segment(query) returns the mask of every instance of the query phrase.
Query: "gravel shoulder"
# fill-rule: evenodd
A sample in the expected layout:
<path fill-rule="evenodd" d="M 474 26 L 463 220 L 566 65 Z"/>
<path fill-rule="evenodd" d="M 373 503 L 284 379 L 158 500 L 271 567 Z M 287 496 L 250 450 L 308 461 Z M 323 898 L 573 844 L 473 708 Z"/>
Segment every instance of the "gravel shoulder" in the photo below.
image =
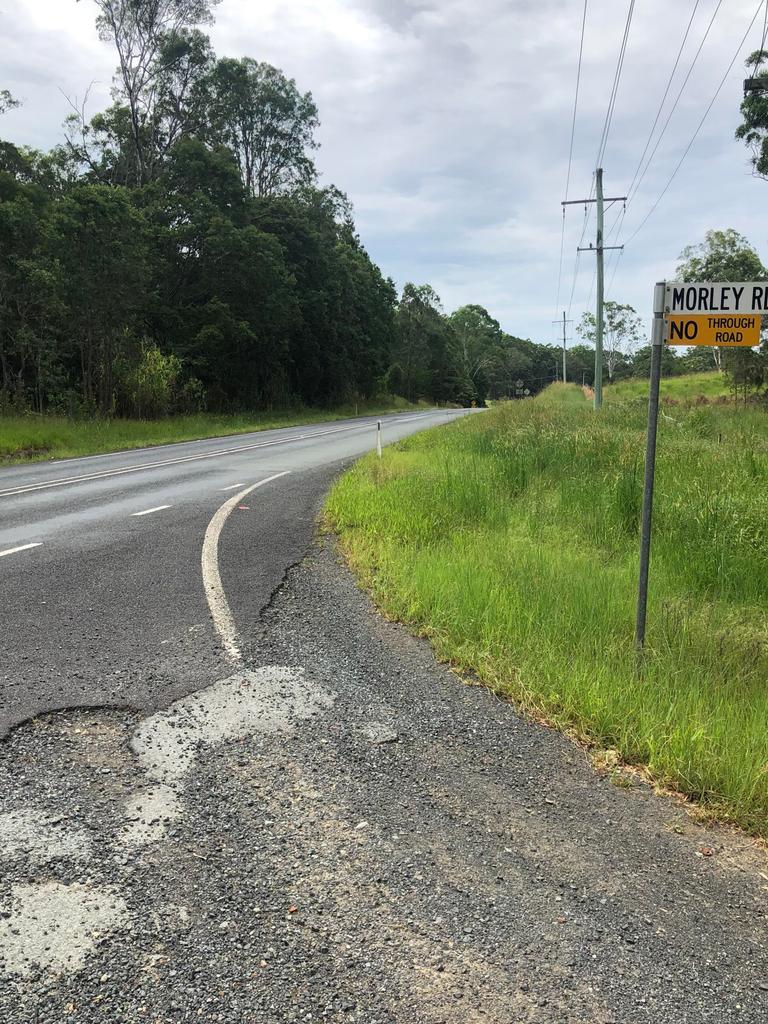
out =
<path fill-rule="evenodd" d="M 768 1021 L 768 960 L 766 954 L 766 862 L 745 837 L 696 825 L 681 806 L 638 782 L 625 789 L 596 774 L 580 748 L 436 663 L 429 646 L 375 614 L 326 537 L 293 569 L 248 635 L 246 671 L 210 680 L 211 688 L 149 716 L 124 710 L 60 712 L 25 723 L 0 746 L 0 952 L 6 972 L 0 984 L 0 1019 L 5 1023 L 222 1021 L 243 1024 L 310 1021 L 421 1024 L 640 1024 L 713 1024 Z"/>

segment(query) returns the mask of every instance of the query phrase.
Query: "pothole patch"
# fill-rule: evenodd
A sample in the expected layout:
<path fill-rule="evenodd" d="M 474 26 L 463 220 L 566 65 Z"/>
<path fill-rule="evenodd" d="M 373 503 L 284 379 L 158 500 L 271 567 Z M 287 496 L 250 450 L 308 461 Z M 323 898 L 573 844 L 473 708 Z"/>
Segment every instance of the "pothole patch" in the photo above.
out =
<path fill-rule="evenodd" d="M 113 887 L 94 889 L 81 884 L 66 885 L 55 882 L 41 884 L 20 884 L 12 887 L 9 916 L 0 919 L 0 958 L 7 973 L 25 977 L 40 969 L 59 972 L 72 972 L 82 968 L 100 940 L 127 923 L 128 913 L 125 902 Z"/>
<path fill-rule="evenodd" d="M 123 808 L 127 823 L 118 835 L 118 844 L 129 849 L 141 849 L 162 839 L 168 826 L 181 815 L 180 798 L 176 788 L 159 782 L 148 789 L 133 795 L 124 803 Z"/>
<path fill-rule="evenodd" d="M 203 691 L 183 699 L 144 720 L 131 738 L 131 747 L 148 777 L 168 785 L 183 778 L 192 766 L 200 745 L 213 746 L 228 740 L 259 733 L 288 732 L 297 723 L 333 705 L 332 695 L 307 682 L 303 668 L 279 666 L 268 666 L 255 670 L 241 671 Z"/>
<path fill-rule="evenodd" d="M 28 865 L 39 866 L 61 859 L 84 861 L 90 856 L 91 846 L 88 834 L 80 828 L 70 824 L 63 818 L 56 818 L 43 810 L 32 808 L 24 808 L 0 814 L 0 863 L 22 859 Z"/>
<path fill-rule="evenodd" d="M 122 848 L 139 850 L 163 839 L 168 827 L 183 814 L 181 794 L 186 775 L 193 767 L 200 747 L 213 747 L 228 740 L 258 734 L 288 732 L 298 723 L 331 706 L 334 699 L 332 695 L 307 681 L 302 667 L 267 666 L 254 670 L 244 670 L 176 703 L 142 721 L 131 738 L 130 745 L 148 779 L 154 784 L 129 799 L 124 806 L 127 823 L 119 837 Z"/>

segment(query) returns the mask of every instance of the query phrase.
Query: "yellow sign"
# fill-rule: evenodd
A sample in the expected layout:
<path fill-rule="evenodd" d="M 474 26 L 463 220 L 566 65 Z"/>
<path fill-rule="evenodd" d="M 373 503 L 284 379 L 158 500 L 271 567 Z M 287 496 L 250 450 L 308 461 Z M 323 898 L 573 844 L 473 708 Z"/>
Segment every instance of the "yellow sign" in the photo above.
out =
<path fill-rule="evenodd" d="M 667 328 L 667 344 L 675 346 L 753 347 L 760 344 L 761 318 L 760 314 L 730 314 L 719 313 L 709 314 L 673 314 L 666 314 Z"/>

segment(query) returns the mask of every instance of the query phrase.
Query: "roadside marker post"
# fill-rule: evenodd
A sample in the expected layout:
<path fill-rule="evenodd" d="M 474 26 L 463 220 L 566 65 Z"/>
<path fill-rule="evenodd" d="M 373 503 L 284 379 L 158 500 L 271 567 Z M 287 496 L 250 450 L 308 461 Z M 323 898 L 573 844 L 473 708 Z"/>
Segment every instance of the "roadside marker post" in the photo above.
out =
<path fill-rule="evenodd" d="M 768 314 L 768 284 L 764 282 L 719 282 L 713 283 L 657 282 L 654 292 L 649 398 L 640 547 L 640 557 L 635 632 L 635 644 L 639 659 L 645 645 L 649 572 L 662 354 L 664 344 L 685 346 L 754 347 L 760 343 L 762 315 Z"/>
<path fill-rule="evenodd" d="M 376 443 L 378 459 L 382 459 L 381 431 L 381 422 L 380 419 L 377 423 L 377 445 Z"/>

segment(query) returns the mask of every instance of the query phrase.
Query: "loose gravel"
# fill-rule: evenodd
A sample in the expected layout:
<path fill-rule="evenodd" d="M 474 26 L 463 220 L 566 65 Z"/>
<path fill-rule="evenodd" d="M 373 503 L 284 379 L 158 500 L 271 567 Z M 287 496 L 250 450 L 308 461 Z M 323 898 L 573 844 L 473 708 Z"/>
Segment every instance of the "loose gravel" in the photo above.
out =
<path fill-rule="evenodd" d="M 519 716 L 513 707 L 437 665 L 428 646 L 375 614 L 326 539 L 290 575 L 245 646 L 247 671 L 148 719 L 127 711 L 85 710 L 48 715 L 17 728 L 0 747 L 0 949 L 6 973 L 0 987 L 0 1020 L 5 1024 L 207 1021 L 252 1024 L 325 1021 L 376 1024 L 711 1024 L 768 1022 L 765 858 L 745 837 L 696 825 L 682 806 L 630 778 L 596 774 L 582 751 L 565 737 Z M 260 714 L 244 695 L 261 684 L 269 697 Z"/>

